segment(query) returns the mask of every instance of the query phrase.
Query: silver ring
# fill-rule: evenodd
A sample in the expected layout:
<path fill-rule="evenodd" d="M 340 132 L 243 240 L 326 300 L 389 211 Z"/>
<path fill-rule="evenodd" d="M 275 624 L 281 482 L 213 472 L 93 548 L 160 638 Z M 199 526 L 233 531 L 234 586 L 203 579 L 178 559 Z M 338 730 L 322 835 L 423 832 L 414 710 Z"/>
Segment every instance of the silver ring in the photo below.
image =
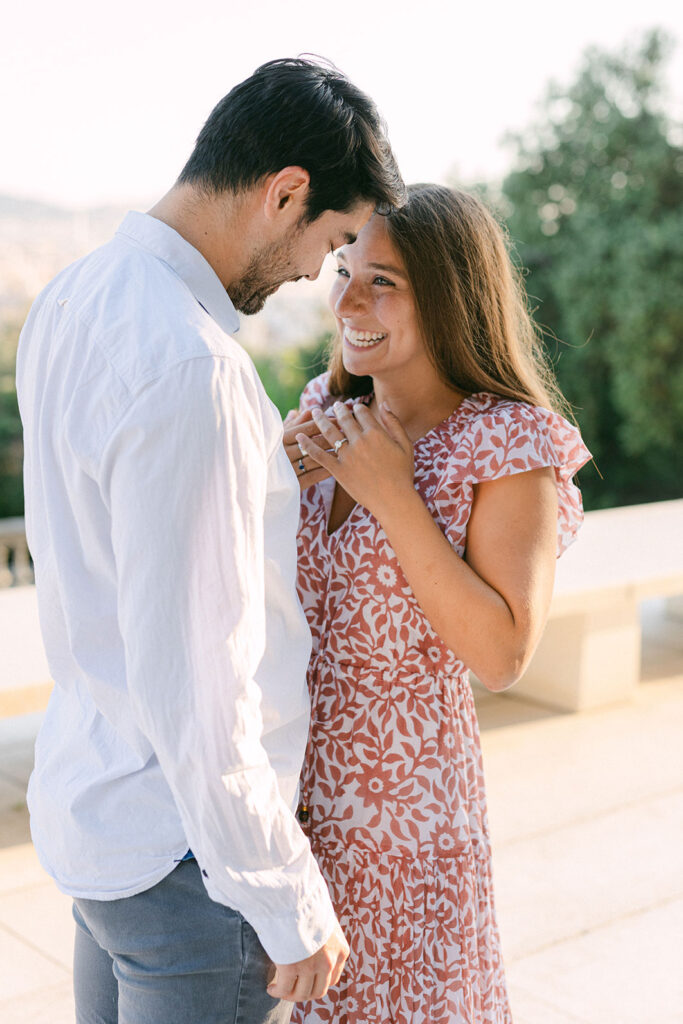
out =
<path fill-rule="evenodd" d="M 348 443 L 348 438 L 344 437 L 336 441 L 333 446 L 335 455 L 337 455 L 342 446 L 346 443 Z"/>

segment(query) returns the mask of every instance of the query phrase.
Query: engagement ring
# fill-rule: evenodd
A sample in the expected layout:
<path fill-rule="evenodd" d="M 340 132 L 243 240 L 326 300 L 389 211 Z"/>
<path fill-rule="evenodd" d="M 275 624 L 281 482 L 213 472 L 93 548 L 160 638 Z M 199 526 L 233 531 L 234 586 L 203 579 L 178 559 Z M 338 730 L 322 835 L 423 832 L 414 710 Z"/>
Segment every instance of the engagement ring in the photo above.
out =
<path fill-rule="evenodd" d="M 348 443 L 348 438 L 345 437 L 338 440 L 334 443 L 334 452 L 337 456 L 341 447 L 346 443 Z"/>

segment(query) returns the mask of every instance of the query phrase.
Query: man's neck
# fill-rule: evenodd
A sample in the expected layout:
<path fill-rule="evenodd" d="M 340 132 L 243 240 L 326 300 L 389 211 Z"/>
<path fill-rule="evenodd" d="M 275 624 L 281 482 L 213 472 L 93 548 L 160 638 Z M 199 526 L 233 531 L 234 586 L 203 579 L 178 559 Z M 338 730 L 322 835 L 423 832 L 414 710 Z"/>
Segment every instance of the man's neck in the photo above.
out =
<path fill-rule="evenodd" d="M 149 210 L 148 214 L 162 221 L 172 228 L 201 253 L 210 265 L 227 291 L 232 283 L 239 278 L 248 262 L 249 254 L 248 248 L 249 194 L 240 197 L 228 192 L 210 195 L 200 192 L 191 185 L 180 184 L 175 186 Z"/>

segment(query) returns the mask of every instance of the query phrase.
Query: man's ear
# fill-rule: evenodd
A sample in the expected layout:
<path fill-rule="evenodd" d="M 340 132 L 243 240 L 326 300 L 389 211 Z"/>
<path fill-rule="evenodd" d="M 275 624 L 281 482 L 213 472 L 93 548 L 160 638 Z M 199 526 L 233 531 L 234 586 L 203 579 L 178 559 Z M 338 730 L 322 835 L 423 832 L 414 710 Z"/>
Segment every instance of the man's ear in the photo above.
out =
<path fill-rule="evenodd" d="M 310 175 L 304 168 L 297 166 L 289 166 L 266 178 L 263 209 L 266 219 L 273 220 L 279 215 L 286 214 L 287 220 L 298 221 L 304 212 L 309 190 Z"/>

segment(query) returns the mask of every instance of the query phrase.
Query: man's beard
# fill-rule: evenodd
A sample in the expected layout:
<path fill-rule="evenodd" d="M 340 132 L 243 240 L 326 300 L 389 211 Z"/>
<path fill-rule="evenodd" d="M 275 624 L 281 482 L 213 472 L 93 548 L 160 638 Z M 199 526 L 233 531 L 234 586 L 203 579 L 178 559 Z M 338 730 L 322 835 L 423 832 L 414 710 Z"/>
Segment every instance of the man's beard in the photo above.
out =
<path fill-rule="evenodd" d="M 248 315 L 253 315 L 262 309 L 268 296 L 274 293 L 283 283 L 299 279 L 300 275 L 294 275 L 293 260 L 298 232 L 274 245 L 259 250 L 253 254 L 242 277 L 229 288 L 228 294 L 236 310 Z"/>

